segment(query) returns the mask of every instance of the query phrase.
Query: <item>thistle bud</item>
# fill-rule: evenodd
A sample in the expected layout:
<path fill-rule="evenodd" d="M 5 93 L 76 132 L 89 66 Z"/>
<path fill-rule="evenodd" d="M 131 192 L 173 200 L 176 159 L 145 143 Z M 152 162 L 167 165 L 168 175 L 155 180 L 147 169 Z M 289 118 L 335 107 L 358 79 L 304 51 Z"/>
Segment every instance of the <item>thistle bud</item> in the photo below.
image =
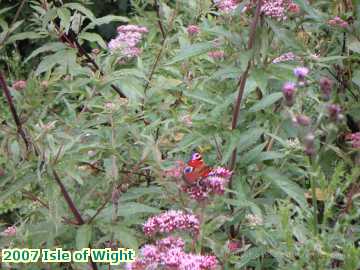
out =
<path fill-rule="evenodd" d="M 282 90 L 284 97 L 286 105 L 290 107 L 295 103 L 295 96 L 296 88 L 295 84 L 291 82 L 286 82 L 288 83 L 285 83 L 282 89 Z"/>
<path fill-rule="evenodd" d="M 323 94 L 325 100 L 326 100 L 330 99 L 332 87 L 333 87 L 333 81 L 331 80 L 327 77 L 324 77 L 320 79 L 320 88 Z"/>
<path fill-rule="evenodd" d="M 311 118 L 305 115 L 297 115 L 296 118 L 296 123 L 302 126 L 309 126 L 311 123 Z"/>

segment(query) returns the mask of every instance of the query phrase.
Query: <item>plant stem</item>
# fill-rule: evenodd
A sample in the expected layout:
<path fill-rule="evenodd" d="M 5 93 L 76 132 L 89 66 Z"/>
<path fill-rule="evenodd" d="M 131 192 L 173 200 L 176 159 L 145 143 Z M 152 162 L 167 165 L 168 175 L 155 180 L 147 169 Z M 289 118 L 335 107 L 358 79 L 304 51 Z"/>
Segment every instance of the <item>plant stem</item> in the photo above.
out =
<path fill-rule="evenodd" d="M 9 90 L 7 86 L 4 74 L 0 71 L 0 84 L 2 88 L 11 112 L 14 120 L 17 127 L 17 133 L 21 136 L 25 143 L 27 151 L 28 151 L 30 147 L 30 143 L 28 139 L 22 126 L 22 124 L 18 115 L 14 104 Z"/>
<path fill-rule="evenodd" d="M 318 227 L 317 208 L 318 210 L 317 203 L 316 190 L 315 181 L 315 177 L 312 175 L 310 175 L 310 181 L 312 197 L 313 211 L 313 232 L 315 237 L 315 241 L 317 240 L 318 232 Z M 315 270 L 318 270 L 319 268 L 319 257 L 317 252 L 315 249 Z M 312 173 L 314 170 L 314 163 L 311 157 L 309 157 L 309 163 L 312 168 Z"/>
<path fill-rule="evenodd" d="M 241 76 L 239 81 L 237 85 L 238 93 L 237 99 L 235 104 L 233 112 L 231 129 L 233 130 L 236 129 L 240 111 L 241 104 L 247 79 L 251 64 L 252 59 L 250 59 L 245 70 Z M 257 26 L 260 17 L 262 2 L 262 0 L 257 0 L 255 15 L 252 22 L 250 26 L 250 34 L 247 49 L 251 50 L 253 47 L 255 39 Z M 229 169 L 233 171 L 235 167 L 237 154 L 237 148 L 235 148 L 232 153 Z M 230 228 L 230 234 L 233 239 L 236 235 L 235 228 L 233 224 Z M 233 174 L 229 181 L 229 189 L 232 189 L 232 184 Z M 234 206 L 230 205 L 231 214 L 234 212 Z M 233 194 L 229 192 L 229 198 L 231 199 L 233 198 Z"/>

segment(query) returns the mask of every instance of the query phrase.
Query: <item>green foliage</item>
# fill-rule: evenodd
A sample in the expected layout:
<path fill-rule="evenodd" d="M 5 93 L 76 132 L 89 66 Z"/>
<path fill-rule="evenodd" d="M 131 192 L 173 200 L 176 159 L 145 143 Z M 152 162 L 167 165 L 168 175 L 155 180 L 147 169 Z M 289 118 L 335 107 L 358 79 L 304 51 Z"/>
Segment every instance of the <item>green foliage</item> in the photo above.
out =
<path fill-rule="evenodd" d="M 200 233 L 196 241 L 183 234 L 188 251 L 216 255 L 221 269 L 337 269 L 352 270 L 360 268 L 359 149 L 352 147 L 345 138 L 346 133 L 356 133 L 349 125 L 349 116 L 359 126 L 360 1 L 344 1 L 331 5 L 326 1 L 293 0 L 302 10 L 285 20 L 277 20 L 262 14 L 254 37 L 254 48 L 248 48 L 255 8 L 242 11 L 249 1 L 243 1 L 232 14 L 222 14 L 211 1 L 129 1 L 86 1 L 44 1 L 32 0 L 23 6 L 13 22 L 13 16 L 21 4 L 8 1 L 0 4 L 0 70 L 4 75 L 22 125 L 31 146 L 27 148 L 4 95 L 0 96 L 0 222 L 2 231 L 14 224 L 17 228 L 16 236 L 0 236 L 0 248 L 8 247 L 81 249 L 86 247 L 101 248 L 110 245 L 138 250 L 150 240 L 143 235 L 142 226 L 147 218 L 170 209 L 190 210 L 202 218 Z M 228 167 L 234 161 L 233 178 L 224 195 L 215 197 L 203 204 L 195 202 L 179 189 L 182 180 L 164 176 L 164 171 L 173 167 L 177 160 L 187 160 L 193 150 L 202 152 L 207 165 Z M 141 55 L 130 59 L 109 49 L 108 43 L 116 34 L 116 27 L 124 24 L 134 24 L 147 27 L 149 31 L 140 43 Z M 285 106 L 282 90 L 283 83 L 298 81 L 292 70 L 299 66 L 309 67 L 310 72 L 303 87 L 298 87 L 293 107 Z M 232 126 L 240 86 L 239 81 L 249 66 L 237 123 Z M 334 83 L 330 100 L 323 99 L 319 82 L 322 77 L 329 77 Z M 339 119 L 330 121 L 328 103 L 338 103 L 342 109 Z M 313 132 L 315 154 L 310 157 L 305 153 L 306 135 Z M 347 29 L 331 26 L 328 21 L 338 15 L 349 22 Z M 313 123 L 305 127 L 293 122 L 300 113 L 310 117 Z M 273 59 L 292 51 L 298 58 L 286 62 L 274 63 Z M 25 269 L 64 269 L 61 264 L 45 265 L 35 264 Z M 186 27 L 193 24 L 199 26 L 200 33 L 189 36 Z M 85 224 L 78 221 L 66 194 L 74 204 Z M 231 241 L 242 243 L 236 251 L 230 251 L 227 245 Z M 24 89 L 16 90 L 14 84 L 19 80 L 27 81 Z M 222 50 L 225 56 L 216 59 L 207 53 Z M 88 265 L 79 263 L 74 269 L 87 269 Z M 55 171 L 64 187 L 65 192 L 56 181 Z M 127 98 L 121 97 L 115 89 L 119 89 Z M 3 264 L 1 269 L 10 269 L 9 264 Z M 24 269 L 17 263 L 12 269 Z"/>

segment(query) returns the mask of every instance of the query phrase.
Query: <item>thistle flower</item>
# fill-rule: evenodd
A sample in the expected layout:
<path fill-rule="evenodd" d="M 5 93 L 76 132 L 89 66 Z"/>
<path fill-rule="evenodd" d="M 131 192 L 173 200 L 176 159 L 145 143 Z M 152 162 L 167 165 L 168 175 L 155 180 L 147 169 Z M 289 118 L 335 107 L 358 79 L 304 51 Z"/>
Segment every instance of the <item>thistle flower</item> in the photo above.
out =
<path fill-rule="evenodd" d="M 293 11 L 298 11 L 298 7 L 293 6 L 296 5 L 290 0 L 263 0 L 263 4 L 261 10 L 262 13 L 266 16 L 270 17 L 279 21 L 285 20 L 289 17 L 287 17 L 287 12 L 298 13 Z"/>
<path fill-rule="evenodd" d="M 290 107 L 294 104 L 295 100 L 294 96 L 295 98 L 296 87 L 295 83 L 289 82 L 288 82 L 284 84 L 282 90 L 286 105 Z"/>
<path fill-rule="evenodd" d="M 188 231 L 192 233 L 197 233 L 199 230 L 199 222 L 198 218 L 194 215 L 185 213 L 181 211 L 170 210 L 170 211 L 161 214 L 150 218 L 146 221 L 143 227 L 144 233 L 149 236 L 156 234 L 157 232 L 162 233 L 168 233 L 172 232 L 176 230 L 181 230 Z"/>
<path fill-rule="evenodd" d="M 297 115 L 296 118 L 296 123 L 302 126 L 309 126 L 311 123 L 311 118 L 305 115 Z"/>
<path fill-rule="evenodd" d="M 13 88 L 18 91 L 20 91 L 26 88 L 27 84 L 25 80 L 18 80 L 13 83 Z"/>
<path fill-rule="evenodd" d="M 329 99 L 331 95 L 331 91 L 333 86 L 333 81 L 327 77 L 322 77 L 320 80 L 320 88 L 322 92 L 325 99 L 327 100 Z"/>
<path fill-rule="evenodd" d="M 341 111 L 342 111 L 340 106 L 336 104 L 330 104 L 327 106 L 329 117 L 332 121 L 338 121 L 339 119 L 339 118 Z"/>
<path fill-rule="evenodd" d="M 309 71 L 309 69 L 305 67 L 298 67 L 294 69 L 294 75 L 300 80 L 304 80 L 307 75 L 308 75 Z"/>
<path fill-rule="evenodd" d="M 234 252 L 238 250 L 241 246 L 241 242 L 240 241 L 232 240 L 228 242 L 227 248 L 228 248 L 230 252 Z"/>
<path fill-rule="evenodd" d="M 304 149 L 305 154 L 309 156 L 313 156 L 314 155 L 316 151 L 315 146 L 315 136 L 314 134 L 310 132 L 305 136 L 304 141 L 305 151 Z"/>

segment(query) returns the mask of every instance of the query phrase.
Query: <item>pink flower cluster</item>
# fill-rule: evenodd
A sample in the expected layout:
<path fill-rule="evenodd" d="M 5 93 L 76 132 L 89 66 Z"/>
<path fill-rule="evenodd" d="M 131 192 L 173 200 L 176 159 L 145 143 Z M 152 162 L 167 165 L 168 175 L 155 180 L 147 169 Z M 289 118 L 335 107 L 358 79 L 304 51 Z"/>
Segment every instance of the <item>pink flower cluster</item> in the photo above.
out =
<path fill-rule="evenodd" d="M 216 51 L 210 51 L 208 54 L 209 57 L 214 59 L 215 60 L 221 59 L 224 58 L 224 53 L 225 55 L 224 51 L 218 50 Z"/>
<path fill-rule="evenodd" d="M 3 231 L 3 235 L 11 237 L 9 236 L 15 236 L 16 234 L 16 232 L 17 230 L 15 225 L 9 227 Z"/>
<path fill-rule="evenodd" d="M 360 132 L 355 132 L 357 133 L 348 134 L 346 137 L 346 139 L 350 141 L 352 145 L 353 149 L 354 148 L 360 149 Z"/>
<path fill-rule="evenodd" d="M 262 13 L 266 16 L 276 19 L 279 21 L 288 19 L 287 18 L 287 14 L 288 12 L 297 13 L 300 11 L 300 7 L 296 4 L 294 3 L 290 0 L 263 0 L 263 4 L 261 8 Z"/>
<path fill-rule="evenodd" d="M 200 223 L 198 219 L 195 215 L 191 214 L 187 214 L 181 211 L 171 210 L 156 216 L 149 218 L 145 223 L 143 227 L 143 232 L 144 230 L 145 235 L 151 236 L 157 233 L 168 233 L 172 232 L 176 230 L 181 230 L 188 231 L 194 233 L 198 233 L 199 229 Z"/>
<path fill-rule="evenodd" d="M 275 64 L 283 62 L 293 61 L 298 59 L 298 55 L 297 57 L 293 52 L 289 52 L 284 54 L 283 54 L 273 60 L 272 63 Z"/>
<path fill-rule="evenodd" d="M 117 28 L 118 36 L 114 39 L 109 42 L 108 46 L 111 52 L 119 52 L 126 58 L 131 58 L 139 56 L 141 53 L 141 49 L 137 47 L 141 40 L 144 34 L 148 32 L 148 28 L 135 25 L 122 25 Z"/>
<path fill-rule="evenodd" d="M 140 251 L 141 256 L 137 258 L 134 262 L 127 264 L 127 270 L 165 269 L 178 270 L 210 270 L 215 269 L 218 263 L 216 257 L 212 256 L 189 254 L 184 251 L 185 242 L 180 238 L 170 236 L 164 239 L 157 241 L 155 245 L 145 245 Z"/>
<path fill-rule="evenodd" d="M 14 82 L 13 85 L 12 85 L 15 90 L 19 91 L 25 89 L 27 84 L 25 80 L 18 80 Z"/>
<path fill-rule="evenodd" d="M 198 201 L 203 201 L 211 195 L 224 195 L 225 187 L 229 180 L 233 172 L 221 167 L 219 167 L 210 172 L 208 177 L 202 179 L 193 185 L 184 185 L 181 187 L 182 191 L 188 193 L 189 197 Z"/>
<path fill-rule="evenodd" d="M 235 0 L 213 0 L 214 3 L 221 12 L 226 13 L 230 13 L 236 9 L 239 4 L 239 1 Z"/>
<path fill-rule="evenodd" d="M 328 23 L 329 25 L 338 27 L 343 28 L 349 27 L 348 26 L 348 22 L 344 21 L 344 20 L 337 16 L 335 17 L 334 18 L 329 20 Z"/>
<path fill-rule="evenodd" d="M 200 33 L 200 27 L 199 27 L 196 25 L 190 25 L 187 27 L 187 31 L 190 36 L 195 36 Z"/>

